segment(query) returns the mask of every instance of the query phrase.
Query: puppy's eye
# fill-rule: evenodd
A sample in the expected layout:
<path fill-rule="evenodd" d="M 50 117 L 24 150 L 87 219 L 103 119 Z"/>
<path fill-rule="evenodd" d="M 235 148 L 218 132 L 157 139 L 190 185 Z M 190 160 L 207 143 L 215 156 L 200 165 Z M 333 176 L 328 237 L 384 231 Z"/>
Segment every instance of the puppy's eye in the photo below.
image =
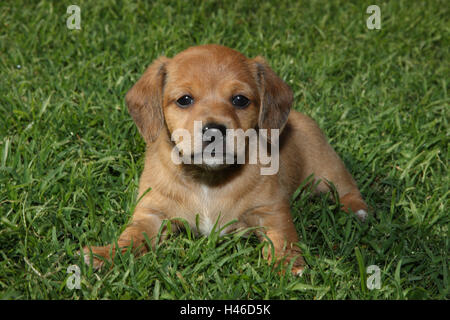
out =
<path fill-rule="evenodd" d="M 176 102 L 179 107 L 184 108 L 185 108 L 193 104 L 194 100 L 191 96 L 187 95 L 183 95 L 185 96 L 180 97 Z"/>
<path fill-rule="evenodd" d="M 233 105 L 239 108 L 244 108 L 248 106 L 250 102 L 250 100 L 246 97 L 242 95 L 237 95 L 232 97 L 231 101 Z"/>

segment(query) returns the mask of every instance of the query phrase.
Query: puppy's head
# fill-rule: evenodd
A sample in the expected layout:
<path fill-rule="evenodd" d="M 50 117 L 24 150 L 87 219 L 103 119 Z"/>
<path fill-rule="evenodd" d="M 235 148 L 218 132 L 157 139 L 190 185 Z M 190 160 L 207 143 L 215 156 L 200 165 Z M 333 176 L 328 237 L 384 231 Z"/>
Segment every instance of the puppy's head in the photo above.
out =
<path fill-rule="evenodd" d="M 204 45 L 190 48 L 170 59 L 163 57 L 153 62 L 138 81 L 125 96 L 129 111 L 146 142 L 151 143 L 157 139 L 165 124 L 179 152 L 184 156 L 193 157 L 199 152 L 203 152 L 213 142 L 223 141 L 223 149 L 213 151 L 214 159 L 204 156 L 200 165 L 210 168 L 221 168 L 226 165 L 223 156 L 237 156 L 238 148 L 226 148 L 226 136 L 229 130 L 267 129 L 270 139 L 270 129 L 284 129 L 292 103 L 292 93 L 289 87 L 276 75 L 262 58 L 248 59 L 240 53 L 229 48 L 217 45 Z M 187 139 L 185 134 L 174 134 L 181 131 L 190 134 L 191 139 Z M 200 145 L 194 141 L 200 135 Z"/>

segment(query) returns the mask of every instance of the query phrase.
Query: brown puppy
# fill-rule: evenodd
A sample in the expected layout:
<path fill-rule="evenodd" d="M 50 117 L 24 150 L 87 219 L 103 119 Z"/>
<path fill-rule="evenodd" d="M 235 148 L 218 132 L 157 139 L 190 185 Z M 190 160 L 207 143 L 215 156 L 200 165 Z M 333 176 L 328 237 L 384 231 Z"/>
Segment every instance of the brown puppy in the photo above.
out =
<path fill-rule="evenodd" d="M 140 180 L 139 199 L 131 223 L 120 236 L 118 244 L 122 251 L 131 245 L 137 254 L 147 252 L 144 234 L 154 243 L 163 221 L 177 217 L 185 219 L 194 230 L 207 235 L 217 221 L 220 228 L 232 220 L 238 220 L 222 231 L 229 232 L 237 228 L 252 227 L 261 227 L 273 244 L 276 259 L 286 258 L 286 262 L 295 259 L 292 272 L 300 275 L 305 265 L 299 249 L 295 244 L 299 241 L 290 212 L 289 201 L 292 194 L 307 177 L 314 175 L 317 193 L 330 191 L 329 181 L 333 183 L 337 190 L 343 210 L 356 213 L 363 220 L 367 214 L 367 207 L 354 180 L 313 120 L 299 112 L 291 111 L 293 96 L 289 87 L 276 75 L 262 58 L 249 59 L 237 51 L 218 45 L 204 45 L 190 48 L 170 59 L 165 57 L 155 60 L 126 95 L 126 102 L 130 113 L 147 144 L 145 166 Z M 269 154 L 274 154 L 279 150 L 280 162 L 275 174 L 262 174 L 262 163 L 249 164 L 249 137 L 244 149 L 216 150 L 218 160 L 231 154 L 233 160 L 244 151 L 246 162 L 229 164 L 212 160 L 211 155 L 194 164 L 173 162 L 173 150 L 187 159 L 193 159 L 196 151 L 202 152 L 211 143 L 219 138 L 204 141 L 190 152 L 192 141 L 173 136 L 179 128 L 195 137 L 195 121 L 202 121 L 201 133 L 212 132 L 227 136 L 230 129 L 238 130 L 269 129 L 265 135 L 263 131 L 257 134 L 273 143 Z M 84 247 L 86 264 L 90 262 L 90 252 L 109 259 L 110 247 Z M 100 267 L 103 261 L 93 256 L 94 267 Z M 276 130 L 281 133 L 277 140 Z M 267 239 L 261 234 L 261 240 Z"/>

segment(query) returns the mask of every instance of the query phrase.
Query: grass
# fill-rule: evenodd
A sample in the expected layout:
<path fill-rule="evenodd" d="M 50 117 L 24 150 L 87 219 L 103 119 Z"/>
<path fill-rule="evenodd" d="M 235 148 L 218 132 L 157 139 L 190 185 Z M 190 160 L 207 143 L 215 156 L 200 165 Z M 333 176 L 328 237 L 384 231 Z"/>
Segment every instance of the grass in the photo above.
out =
<path fill-rule="evenodd" d="M 445 1 L 378 1 L 381 11 L 381 30 L 368 30 L 366 8 L 374 1 L 242 1 L 206 2 L 181 0 L 132 3 L 125 1 L 81 1 L 81 31 L 66 28 L 67 4 L 63 2 L 1 1 L 0 9 L 0 298 L 8 299 L 449 299 L 449 283 L 449 177 L 448 173 L 449 143 L 449 41 L 448 6 Z M 143 167 L 144 143 L 124 105 L 124 95 L 152 60 L 161 55 L 172 56 L 190 45 L 218 43 L 232 47 L 251 57 L 262 54 L 295 92 L 295 108 L 315 118 L 356 179 L 373 213 L 366 225 L 339 210 L 323 197 L 312 199 L 304 192 L 292 202 L 292 212 L 308 267 L 302 278 L 276 274 L 262 258 L 259 242 L 232 235 L 221 238 L 215 233 L 208 237 L 193 237 L 187 232 L 172 236 L 154 251 L 138 259 L 127 253 L 119 257 L 112 268 L 97 272 L 87 268 L 75 254 L 84 244 L 100 245 L 115 241 L 129 219 L 135 206 L 138 180 Z M 365 268 L 374 264 L 380 268 L 381 289 L 367 290 Z M 70 290 L 66 285 L 69 265 L 78 265 L 81 270 L 81 289 Z"/>

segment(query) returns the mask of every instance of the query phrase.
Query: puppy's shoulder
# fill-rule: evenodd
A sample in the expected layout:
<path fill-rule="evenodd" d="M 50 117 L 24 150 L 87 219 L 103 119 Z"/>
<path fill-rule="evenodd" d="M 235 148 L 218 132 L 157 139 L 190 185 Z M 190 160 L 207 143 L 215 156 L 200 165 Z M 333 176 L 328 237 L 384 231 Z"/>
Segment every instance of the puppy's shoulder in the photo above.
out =
<path fill-rule="evenodd" d="M 288 125 L 295 129 L 298 129 L 312 127 L 318 127 L 318 126 L 315 120 L 314 120 L 310 117 L 300 112 L 295 110 L 291 110 L 291 111 L 288 118 Z"/>
<path fill-rule="evenodd" d="M 308 144 L 312 142 L 318 143 L 324 139 L 323 133 L 316 121 L 310 117 L 300 112 L 293 110 L 292 109 L 289 115 L 288 121 L 282 133 L 281 139 L 283 144 L 291 146 L 294 145 L 299 146 Z"/>

